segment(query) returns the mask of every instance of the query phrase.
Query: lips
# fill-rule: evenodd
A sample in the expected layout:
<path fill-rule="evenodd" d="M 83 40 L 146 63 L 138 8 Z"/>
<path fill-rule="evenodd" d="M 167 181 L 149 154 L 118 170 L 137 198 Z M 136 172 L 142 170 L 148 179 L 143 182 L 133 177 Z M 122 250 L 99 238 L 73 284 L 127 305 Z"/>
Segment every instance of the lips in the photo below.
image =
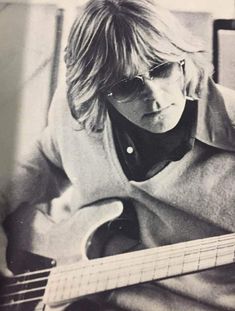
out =
<path fill-rule="evenodd" d="M 144 114 L 144 117 L 149 117 L 156 116 L 160 114 L 164 111 L 173 106 L 175 104 L 173 103 L 169 105 L 160 109 L 148 112 Z"/>

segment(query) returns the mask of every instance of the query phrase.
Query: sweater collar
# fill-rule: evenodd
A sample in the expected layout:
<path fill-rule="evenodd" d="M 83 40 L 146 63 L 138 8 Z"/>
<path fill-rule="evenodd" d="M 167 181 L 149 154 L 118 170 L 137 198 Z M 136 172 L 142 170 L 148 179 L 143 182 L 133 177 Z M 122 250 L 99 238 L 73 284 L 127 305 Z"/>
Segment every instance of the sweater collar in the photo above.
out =
<path fill-rule="evenodd" d="M 198 116 L 196 132 L 196 138 L 204 143 L 217 148 L 222 149 L 229 151 L 235 151 L 235 130 L 229 117 L 225 107 L 225 98 L 220 91 L 213 81 L 209 78 L 207 91 L 202 96 L 198 104 Z"/>

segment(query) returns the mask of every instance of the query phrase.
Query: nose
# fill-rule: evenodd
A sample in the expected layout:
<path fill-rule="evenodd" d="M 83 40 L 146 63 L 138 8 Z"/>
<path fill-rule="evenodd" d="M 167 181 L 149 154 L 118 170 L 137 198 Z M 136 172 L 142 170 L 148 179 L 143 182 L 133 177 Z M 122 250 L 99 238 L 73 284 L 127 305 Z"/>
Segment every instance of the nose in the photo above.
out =
<path fill-rule="evenodd" d="M 155 107 L 154 108 L 153 110 L 160 109 L 166 104 L 166 97 L 163 90 L 161 88 L 158 84 L 156 80 L 152 80 L 145 78 L 145 86 L 142 92 L 142 97 L 145 103 L 150 106 L 150 105 Z"/>

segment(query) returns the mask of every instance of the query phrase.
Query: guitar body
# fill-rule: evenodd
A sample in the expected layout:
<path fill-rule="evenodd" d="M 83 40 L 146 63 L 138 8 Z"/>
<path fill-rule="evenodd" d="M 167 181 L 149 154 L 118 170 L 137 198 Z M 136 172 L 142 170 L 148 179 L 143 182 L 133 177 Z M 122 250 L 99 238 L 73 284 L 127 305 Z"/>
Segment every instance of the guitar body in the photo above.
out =
<path fill-rule="evenodd" d="M 85 207 L 70 217 L 58 223 L 53 222 L 50 216 L 37 209 L 28 207 L 22 208 L 16 211 L 10 218 L 7 223 L 7 229 L 9 240 L 8 258 L 9 268 L 16 274 L 24 273 L 30 271 L 45 269 L 75 262 L 88 260 L 87 253 L 92 258 L 100 256 L 105 244 L 110 237 L 110 233 L 114 230 L 101 230 L 102 225 L 111 222 L 122 214 L 123 210 L 123 206 L 120 201 L 110 200 Z M 31 303 L 2 307 L 0 305 L 0 310 L 8 311 L 24 311 L 43 310 L 45 306 L 40 302 L 31 302 Z M 56 311 L 66 310 L 65 306 L 53 308 Z M 22 300 L 23 296 L 18 299 Z M 97 235 L 93 234 L 97 231 Z M 84 308 L 80 311 L 85 311 Z M 46 272 L 46 275 L 50 274 Z"/>
<path fill-rule="evenodd" d="M 176 276 L 183 275 L 231 264 L 235 263 L 235 233 L 232 233 L 141 250 L 135 250 L 140 247 L 138 232 L 134 209 L 128 208 L 123 209 L 123 204 L 118 200 L 101 201 L 93 205 L 82 208 L 68 218 L 56 224 L 47 214 L 39 210 L 30 208 L 19 210 L 8 220 L 7 229 L 9 240 L 8 258 L 9 266 L 16 276 L 5 281 L 0 292 L 0 311 L 51 311 L 104 311 L 94 301 L 95 294 L 105 293 L 110 290 L 157 280 L 162 280 Z M 202 274 L 198 278 L 189 275 L 182 284 L 182 292 L 190 291 L 189 281 L 192 286 L 197 285 L 198 292 L 197 297 L 210 294 L 211 289 L 220 291 L 219 283 L 211 277 L 212 287 L 201 288 Z M 172 278 L 170 284 L 172 288 L 179 288 L 178 278 Z M 228 305 L 234 306 L 234 297 L 228 301 Z"/>

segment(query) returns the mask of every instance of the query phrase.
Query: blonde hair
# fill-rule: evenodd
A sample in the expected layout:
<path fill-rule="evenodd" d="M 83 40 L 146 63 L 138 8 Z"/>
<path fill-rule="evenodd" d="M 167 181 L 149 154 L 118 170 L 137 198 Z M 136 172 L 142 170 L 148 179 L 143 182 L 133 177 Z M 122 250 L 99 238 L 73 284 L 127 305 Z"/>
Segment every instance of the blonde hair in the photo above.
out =
<path fill-rule="evenodd" d="M 187 95 L 194 98 L 199 96 L 211 71 L 211 66 L 206 57 L 206 52 L 200 42 L 195 40 L 179 23 L 171 13 L 157 4 L 154 0 L 90 0 L 83 9 L 81 14 L 77 17 L 71 29 L 66 50 L 65 59 L 67 70 L 67 94 L 72 116 L 84 127 L 90 131 L 98 131 L 103 129 L 106 115 L 106 104 L 101 92 L 109 85 L 113 84 L 125 76 L 132 76 L 138 73 L 143 63 L 150 67 L 160 62 L 185 60 L 185 83 L 187 91 Z"/>

